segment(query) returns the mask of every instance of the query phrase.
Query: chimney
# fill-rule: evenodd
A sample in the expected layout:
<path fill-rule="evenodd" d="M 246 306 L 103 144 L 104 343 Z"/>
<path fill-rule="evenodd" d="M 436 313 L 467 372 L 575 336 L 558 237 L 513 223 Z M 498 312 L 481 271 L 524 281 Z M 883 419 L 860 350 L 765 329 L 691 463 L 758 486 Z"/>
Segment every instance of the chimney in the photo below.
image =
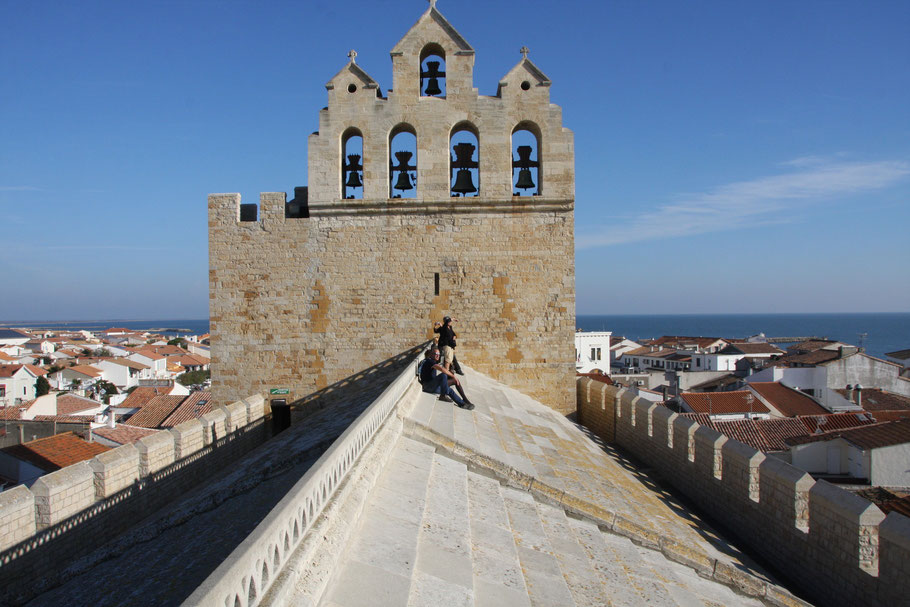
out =
<path fill-rule="evenodd" d="M 847 384 L 846 389 L 846 393 L 845 397 L 848 401 L 852 403 L 854 399 L 854 390 L 853 385 L 849 384 Z"/>
<path fill-rule="evenodd" d="M 857 383 L 854 388 L 855 402 L 858 407 L 862 407 L 862 392 L 863 388 L 861 384 Z"/>
<path fill-rule="evenodd" d="M 109 407 L 108 412 L 108 427 L 112 429 L 116 427 L 115 414 L 113 411 L 113 409 Z"/>

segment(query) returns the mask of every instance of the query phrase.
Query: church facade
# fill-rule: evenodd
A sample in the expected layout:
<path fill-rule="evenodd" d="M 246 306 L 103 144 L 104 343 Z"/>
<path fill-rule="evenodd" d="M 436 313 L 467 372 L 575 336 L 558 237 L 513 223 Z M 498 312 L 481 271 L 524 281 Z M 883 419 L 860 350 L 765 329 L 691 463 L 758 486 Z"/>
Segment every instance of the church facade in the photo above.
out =
<path fill-rule="evenodd" d="M 276 393 L 291 402 L 349 379 L 431 337 L 433 322 L 448 314 L 456 319 L 458 360 L 565 413 L 575 410 L 573 337 L 575 320 L 574 253 L 574 145 L 572 132 L 562 126 L 561 109 L 549 100 L 550 81 L 521 48 L 521 60 L 500 80 L 495 96 L 480 95 L 473 82 L 474 50 L 432 4 L 392 50 L 393 88 L 384 94 L 376 81 L 358 65 L 353 50 L 346 65 L 327 83 L 328 106 L 319 113 L 319 130 L 308 139 L 308 188 L 297 188 L 290 203 L 284 193 L 262 193 L 259 205 L 242 204 L 238 193 L 209 195 L 210 308 L 213 390 L 217 402 L 230 402 L 254 393 Z"/>

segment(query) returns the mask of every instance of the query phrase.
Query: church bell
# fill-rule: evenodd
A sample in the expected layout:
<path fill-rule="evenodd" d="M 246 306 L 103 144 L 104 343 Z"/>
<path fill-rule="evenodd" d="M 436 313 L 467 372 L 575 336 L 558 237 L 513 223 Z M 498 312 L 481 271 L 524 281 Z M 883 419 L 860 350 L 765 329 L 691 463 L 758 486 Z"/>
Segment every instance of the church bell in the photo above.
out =
<path fill-rule="evenodd" d="M 427 70 L 421 73 L 421 76 L 428 78 L 428 83 L 426 88 L 424 94 L 428 96 L 433 96 L 440 95 L 442 91 L 439 85 L 438 77 L 444 76 L 445 72 L 440 72 L 439 69 L 440 62 L 436 61 L 427 61 Z"/>
<path fill-rule="evenodd" d="M 456 175 L 455 185 L 452 187 L 452 191 L 462 194 L 472 193 L 477 191 L 476 187 L 474 186 L 471 174 L 468 169 L 459 169 Z"/>
<path fill-rule="evenodd" d="M 413 186 L 410 180 L 410 178 L 407 172 L 400 172 L 394 187 L 394 189 L 403 191 L 413 189 Z"/>
<path fill-rule="evenodd" d="M 398 166 L 392 166 L 391 169 L 398 172 L 398 177 L 393 189 L 402 191 L 409 190 L 414 188 L 408 173 L 409 170 L 415 170 L 416 166 L 410 166 L 409 161 L 413 153 L 408 151 L 398 151 L 393 153 L 398 161 Z"/>
<path fill-rule="evenodd" d="M 345 168 L 348 173 L 347 180 L 345 184 L 346 187 L 351 188 L 361 187 L 363 185 L 358 172 L 361 167 L 359 163 L 360 155 L 353 154 L 355 155 L 347 155 L 348 163 Z"/>
<path fill-rule="evenodd" d="M 524 168 L 520 169 L 517 181 L 515 187 L 519 189 L 528 189 L 536 187 L 533 181 L 530 169 Z"/>
<path fill-rule="evenodd" d="M 459 143 L 453 147 L 456 157 L 452 163 L 452 169 L 458 169 L 456 176 L 455 183 L 451 190 L 456 193 L 463 195 L 478 191 L 473 182 L 469 168 L 477 168 L 477 163 L 472 161 L 472 156 L 476 146 L 469 143 Z"/>

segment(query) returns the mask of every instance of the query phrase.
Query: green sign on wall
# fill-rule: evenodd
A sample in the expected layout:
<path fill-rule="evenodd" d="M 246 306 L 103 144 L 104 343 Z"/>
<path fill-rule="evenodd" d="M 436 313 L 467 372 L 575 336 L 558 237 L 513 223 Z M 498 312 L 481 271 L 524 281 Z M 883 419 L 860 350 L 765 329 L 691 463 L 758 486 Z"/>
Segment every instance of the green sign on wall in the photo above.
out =
<path fill-rule="evenodd" d="M 272 388 L 274 389 L 270 389 L 270 395 L 288 395 L 289 393 L 289 389 L 285 388 Z"/>

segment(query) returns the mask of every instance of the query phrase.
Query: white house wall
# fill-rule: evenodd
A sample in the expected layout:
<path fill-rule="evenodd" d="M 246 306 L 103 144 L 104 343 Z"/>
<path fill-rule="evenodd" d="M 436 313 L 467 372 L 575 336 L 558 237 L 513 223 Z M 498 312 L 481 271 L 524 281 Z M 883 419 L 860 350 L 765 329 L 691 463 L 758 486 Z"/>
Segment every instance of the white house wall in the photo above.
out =
<path fill-rule="evenodd" d="M 874 486 L 895 487 L 910 487 L 910 442 L 872 450 L 871 453 L 872 475 L 871 481 Z"/>

